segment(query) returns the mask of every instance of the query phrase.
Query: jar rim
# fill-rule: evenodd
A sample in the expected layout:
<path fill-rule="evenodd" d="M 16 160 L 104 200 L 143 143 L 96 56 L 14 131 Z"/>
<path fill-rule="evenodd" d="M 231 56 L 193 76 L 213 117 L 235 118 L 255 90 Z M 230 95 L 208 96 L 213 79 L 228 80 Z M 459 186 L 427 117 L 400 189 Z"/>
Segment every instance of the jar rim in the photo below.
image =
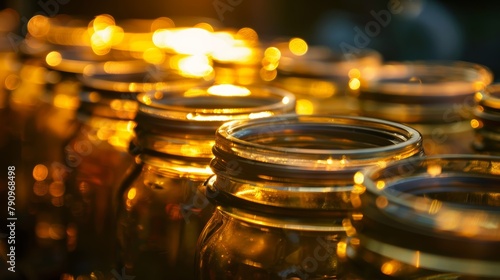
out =
<path fill-rule="evenodd" d="M 486 66 L 475 63 L 462 61 L 442 60 L 418 60 L 414 61 L 388 62 L 378 67 L 370 68 L 361 73 L 360 79 L 361 83 L 359 92 L 360 98 L 367 98 L 371 95 L 375 94 L 382 98 L 401 96 L 404 100 L 399 101 L 403 103 L 407 103 L 411 97 L 415 99 L 412 103 L 427 102 L 421 98 L 438 97 L 442 99 L 449 99 L 457 96 L 474 94 L 477 91 L 484 89 L 484 87 L 492 83 L 493 79 L 492 71 Z"/>
<path fill-rule="evenodd" d="M 500 208 L 495 209 L 495 206 L 477 206 L 459 202 L 454 202 L 421 196 L 425 194 L 433 194 L 446 191 L 456 194 L 468 191 L 484 191 L 488 187 L 500 183 L 500 156 L 468 154 L 459 155 L 453 154 L 445 154 L 411 158 L 392 162 L 383 167 L 370 167 L 358 172 L 355 176 L 355 186 L 353 191 L 354 195 L 362 195 L 365 191 L 374 199 L 379 201 L 376 207 L 384 213 L 385 217 L 391 217 L 393 222 L 404 223 L 410 229 L 418 229 L 431 235 L 452 234 L 456 237 L 468 239 L 473 238 L 480 240 L 493 240 L 500 241 Z M 361 200 L 353 200 L 353 206 L 363 207 Z"/>
<path fill-rule="evenodd" d="M 139 113 L 146 115 L 155 119 L 201 123 L 215 123 L 216 127 L 212 129 L 213 133 L 224 122 L 236 119 L 257 118 L 295 111 L 295 96 L 291 93 L 285 90 L 273 87 L 261 85 L 240 86 L 229 84 L 217 84 L 215 85 L 194 87 L 184 91 L 168 91 L 164 90 L 144 92 L 139 94 L 137 98 L 139 102 Z"/>
<path fill-rule="evenodd" d="M 215 149 L 220 149 L 249 160 L 273 163 L 271 159 L 265 157 L 275 154 L 284 156 L 288 159 L 299 159 L 295 163 L 301 167 L 316 169 L 323 167 L 333 166 L 329 160 L 346 160 L 355 159 L 372 161 L 377 157 L 393 157 L 397 158 L 404 157 L 406 153 L 416 154 L 415 150 L 421 147 L 421 136 L 419 132 L 411 127 L 400 123 L 385 120 L 366 117 L 354 116 L 319 115 L 308 115 L 289 114 L 276 117 L 253 120 L 241 120 L 228 122 L 222 125 L 217 131 Z M 258 138 L 264 138 L 275 132 L 287 131 L 291 132 L 295 128 L 301 128 L 308 125 L 322 126 L 327 129 L 333 129 L 339 126 L 349 129 L 355 134 L 359 132 L 359 136 L 364 135 L 360 132 L 377 133 L 378 128 L 386 136 L 395 137 L 383 146 L 347 149 L 343 148 L 303 148 L 267 145 L 257 142 Z M 244 149 L 252 149 L 252 153 L 243 153 Z M 279 164 L 284 159 L 277 159 L 274 163 Z M 320 164 L 317 160 L 323 160 L 325 164 Z M 254 137 L 250 140 L 244 140 L 250 136 Z M 357 131 L 356 128 L 367 129 Z M 291 164 L 290 160 L 285 164 Z M 264 156 L 260 157 L 255 154 Z"/>

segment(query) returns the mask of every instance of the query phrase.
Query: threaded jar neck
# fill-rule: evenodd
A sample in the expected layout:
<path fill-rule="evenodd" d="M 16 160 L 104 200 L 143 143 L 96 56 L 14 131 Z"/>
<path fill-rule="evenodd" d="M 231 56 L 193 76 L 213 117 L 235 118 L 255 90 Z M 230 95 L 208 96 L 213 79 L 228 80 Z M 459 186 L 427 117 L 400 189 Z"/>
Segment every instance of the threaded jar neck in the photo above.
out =
<path fill-rule="evenodd" d="M 422 155 L 421 135 L 415 130 L 402 124 L 369 118 L 357 117 L 306 115 L 286 115 L 269 118 L 228 122 L 217 130 L 213 152 L 215 156 L 210 165 L 218 177 L 210 191 L 258 204 L 289 208 L 328 209 L 348 209 L 349 193 L 353 184 L 353 174 L 362 168 L 373 165 L 384 165 L 390 161 L 415 156 Z"/>

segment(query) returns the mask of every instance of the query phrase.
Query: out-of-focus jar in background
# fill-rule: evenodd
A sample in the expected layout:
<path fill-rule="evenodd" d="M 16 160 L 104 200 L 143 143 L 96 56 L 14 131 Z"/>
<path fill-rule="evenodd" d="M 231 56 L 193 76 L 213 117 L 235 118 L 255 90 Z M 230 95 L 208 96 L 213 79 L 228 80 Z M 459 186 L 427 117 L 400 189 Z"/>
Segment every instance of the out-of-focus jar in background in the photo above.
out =
<path fill-rule="evenodd" d="M 352 115 L 357 112 L 356 99 L 347 93 L 352 89 L 358 89 L 360 73 L 367 67 L 373 68 L 382 65 L 382 56 L 374 50 L 364 50 L 346 57 L 344 54 L 335 52 L 324 46 L 309 46 L 306 41 L 300 38 L 293 38 L 273 43 L 266 49 L 263 61 L 263 69 L 274 72 L 274 78 L 267 80 L 273 85 L 289 90 L 297 96 L 297 112 L 301 114 L 321 114 Z"/>
<path fill-rule="evenodd" d="M 421 135 L 416 130 L 398 123 L 362 117 L 306 115 L 288 115 L 269 118 L 228 122 L 217 129 L 213 151 L 214 157 L 210 165 L 215 175 L 206 182 L 205 194 L 217 208 L 203 230 L 198 241 L 195 268 L 197 275 L 195 279 L 335 279 L 340 268 L 336 254 L 338 242 L 346 235 L 343 220 L 351 215 L 352 207 L 350 194 L 354 184 L 353 175 L 361 169 L 370 166 L 383 166 L 392 161 L 422 155 Z"/>
<path fill-rule="evenodd" d="M 338 253 L 341 260 L 346 262 L 346 269 L 340 279 L 500 279 L 500 215 L 498 210 L 500 205 L 500 157 L 470 154 L 468 155 L 436 155 L 428 157 L 416 158 L 390 163 L 386 166 L 366 169 L 355 175 L 356 181 L 351 200 L 356 212 L 346 221 L 349 238 L 342 245 Z"/>
<path fill-rule="evenodd" d="M 134 160 L 127 150 L 134 134 L 133 130 L 135 126 L 134 118 L 137 112 L 136 95 L 141 92 L 161 90 L 184 90 L 210 82 L 201 77 L 197 78 L 187 78 L 174 72 L 157 74 L 154 66 L 139 60 L 130 61 L 108 61 L 85 69 L 85 73 L 80 77 L 83 87 L 80 93 L 80 105 L 78 109 L 78 119 L 79 127 L 64 147 L 66 171 L 64 182 L 66 186 L 71 214 L 67 237 L 69 256 L 66 272 L 76 277 L 85 275 L 89 276 L 93 274 L 102 277 L 109 277 L 113 271 L 116 255 L 116 212 L 118 190 Z"/>
<path fill-rule="evenodd" d="M 477 153 L 500 155 L 500 84 L 495 83 L 476 93 L 475 98 L 475 105 L 473 111 L 474 118 L 471 121 L 471 125 L 475 132 L 475 137 L 472 144 L 474 149 Z"/>
<path fill-rule="evenodd" d="M 471 146 L 474 134 L 470 124 L 475 93 L 491 83 L 493 79 L 491 71 L 484 66 L 472 63 L 455 61 L 415 61 L 411 62 L 399 62 L 387 63 L 378 68 L 366 69 L 360 76 L 360 87 L 358 91 L 353 92 L 358 100 L 360 115 L 386 119 L 400 122 L 410 125 L 420 131 L 423 135 L 424 147 L 426 154 L 446 154 L 473 153 Z"/>
<path fill-rule="evenodd" d="M 208 165 L 212 157 L 211 149 L 214 142 L 215 130 L 226 121 L 238 119 L 261 118 L 295 112 L 295 100 L 293 95 L 283 90 L 260 86 L 242 86 L 227 84 L 219 84 L 208 87 L 198 87 L 183 91 L 159 91 L 146 93 L 139 95 L 139 110 L 135 120 L 137 122 L 136 135 L 131 145 L 132 150 L 137 154 L 135 171 L 128 176 L 120 191 L 121 202 L 119 209 L 118 237 L 120 244 L 120 267 L 129 275 L 143 279 L 166 277 L 170 279 L 193 279 L 195 246 L 200 232 L 212 213 L 213 207 L 200 190 L 207 179 L 212 173 Z"/>

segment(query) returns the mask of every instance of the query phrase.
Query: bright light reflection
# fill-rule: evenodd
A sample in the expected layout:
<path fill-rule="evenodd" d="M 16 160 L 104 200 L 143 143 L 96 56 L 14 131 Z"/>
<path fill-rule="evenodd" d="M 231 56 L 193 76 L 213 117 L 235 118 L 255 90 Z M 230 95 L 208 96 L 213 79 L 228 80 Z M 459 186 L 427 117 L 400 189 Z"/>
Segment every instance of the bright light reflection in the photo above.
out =
<path fill-rule="evenodd" d="M 307 45 L 306 41 L 300 38 L 292 38 L 289 42 L 289 48 L 290 50 L 294 55 L 301 56 L 307 53 L 308 49 L 308 45 Z"/>
<path fill-rule="evenodd" d="M 62 57 L 60 53 L 56 51 L 50 51 L 46 56 L 45 60 L 48 65 L 54 67 L 59 65 L 62 61 Z"/>
<path fill-rule="evenodd" d="M 170 49 L 177 53 L 182 54 L 198 55 L 203 54 L 207 54 L 211 52 L 213 43 L 213 37 L 209 31 L 201 28 L 185 28 L 181 29 L 163 29 L 155 31 L 153 35 L 153 41 L 156 46 L 160 48 Z"/>
<path fill-rule="evenodd" d="M 247 88 L 246 87 L 229 84 L 222 84 L 220 85 L 214 85 L 207 89 L 207 93 L 218 96 L 249 96 L 252 92 Z"/>

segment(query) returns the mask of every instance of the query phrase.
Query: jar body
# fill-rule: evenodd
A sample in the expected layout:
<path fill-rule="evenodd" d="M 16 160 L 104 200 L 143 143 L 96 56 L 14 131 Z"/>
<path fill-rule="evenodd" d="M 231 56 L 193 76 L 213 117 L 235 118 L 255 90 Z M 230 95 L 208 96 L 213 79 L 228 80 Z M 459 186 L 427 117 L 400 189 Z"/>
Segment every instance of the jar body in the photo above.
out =
<path fill-rule="evenodd" d="M 68 238 L 68 248 L 69 255 L 67 271 L 74 275 L 83 275 L 95 272 L 111 274 L 116 258 L 116 213 L 118 188 L 125 178 L 127 172 L 134 162 L 133 156 L 129 154 L 126 147 L 133 135 L 133 121 L 110 119 L 95 116 L 91 116 L 83 120 L 79 129 L 64 148 L 66 157 L 65 180 L 71 217 L 70 221 L 73 226 L 74 232 Z"/>
<path fill-rule="evenodd" d="M 225 123 L 217 132 L 215 145 L 213 149 L 214 157 L 210 166 L 216 175 L 206 182 L 205 195 L 218 207 L 200 236 L 197 248 L 196 269 L 198 274 L 196 279 L 336 279 L 342 269 L 336 255 L 340 239 L 347 237 L 343 221 L 352 214 L 351 195 L 354 172 L 368 165 L 382 165 L 391 160 L 421 155 L 420 135 L 413 129 L 397 124 L 373 119 L 333 116 L 290 115 L 263 119 Z"/>
<path fill-rule="evenodd" d="M 197 238 L 212 212 L 213 208 L 198 190 L 209 175 L 202 171 L 206 168 L 186 163 L 181 165 L 177 162 L 159 158 L 148 158 L 136 166 L 136 171 L 127 178 L 125 187 L 120 191 L 122 195 L 118 215 L 118 238 L 120 245 L 120 261 L 127 274 L 145 279 L 151 279 L 168 275 L 169 279 L 192 279 L 193 271 L 194 250 Z M 194 172 L 186 173 L 173 169 L 187 168 L 194 171 L 197 167 L 201 172 Z"/>
<path fill-rule="evenodd" d="M 218 207 L 200 236 L 196 262 L 198 266 L 196 279 L 337 279 L 338 271 L 338 263 L 336 255 L 338 241 L 346 235 L 341 220 L 348 212 L 339 211 L 337 217 L 331 217 L 328 222 L 311 217 L 300 220 L 299 225 L 296 216 L 280 216 L 274 217 L 276 222 L 266 224 L 258 212 L 248 213 L 254 220 L 242 217 L 231 210 L 223 207 Z"/>

